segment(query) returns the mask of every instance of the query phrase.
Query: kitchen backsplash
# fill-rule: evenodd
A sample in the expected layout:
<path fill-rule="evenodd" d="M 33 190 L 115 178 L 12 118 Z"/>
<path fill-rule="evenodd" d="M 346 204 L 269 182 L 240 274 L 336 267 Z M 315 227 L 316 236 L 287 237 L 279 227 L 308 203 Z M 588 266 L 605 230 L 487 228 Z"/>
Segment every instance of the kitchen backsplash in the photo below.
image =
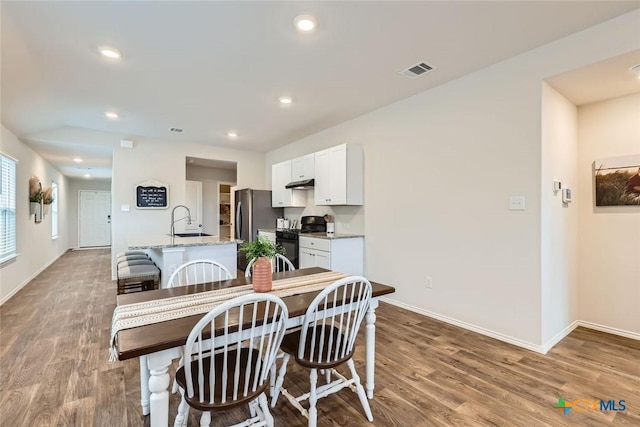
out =
<path fill-rule="evenodd" d="M 364 206 L 316 206 L 314 203 L 314 190 L 306 191 L 307 199 L 306 207 L 302 208 L 284 208 L 284 217 L 291 220 L 296 219 L 299 227 L 301 217 L 310 215 L 315 216 L 323 216 L 326 214 L 333 215 L 337 233 L 358 234 L 364 234 Z"/>

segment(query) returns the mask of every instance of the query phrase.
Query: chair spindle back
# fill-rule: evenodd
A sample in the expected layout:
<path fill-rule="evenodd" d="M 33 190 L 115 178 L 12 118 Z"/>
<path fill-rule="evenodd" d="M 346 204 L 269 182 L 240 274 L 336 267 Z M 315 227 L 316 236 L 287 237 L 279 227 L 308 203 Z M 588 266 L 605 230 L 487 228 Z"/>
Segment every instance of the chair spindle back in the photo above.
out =
<path fill-rule="evenodd" d="M 169 287 L 175 287 L 198 284 L 231 279 L 232 275 L 225 266 L 215 261 L 209 260 L 194 260 L 183 264 L 174 271 L 167 282 Z"/>
<path fill-rule="evenodd" d="M 215 406 L 240 399 L 264 385 L 269 375 L 284 334 L 288 313 L 286 306 L 280 298 L 269 294 L 249 294 L 228 301 L 215 308 L 201 319 L 192 330 L 185 345 L 185 354 L 197 356 L 197 373 L 199 389 L 194 391 L 192 376 L 192 364 L 185 363 L 186 394 L 193 399 L 197 392 L 197 399 L 201 404 Z M 215 334 L 218 344 L 211 353 L 211 343 L 208 339 Z M 211 359 L 205 363 L 206 357 Z"/>
<path fill-rule="evenodd" d="M 272 272 L 280 272 L 296 270 L 296 269 L 292 262 L 284 256 L 280 254 L 276 254 L 276 255 L 272 261 Z M 253 265 L 257 259 L 253 257 L 248 264 L 245 271 L 245 277 L 251 277 Z"/>
<path fill-rule="evenodd" d="M 305 315 L 302 326 L 300 344 L 298 351 L 298 359 L 318 363 L 330 363 L 350 358 L 353 353 L 358 331 L 363 319 L 367 312 L 372 292 L 372 286 L 366 278 L 358 276 L 350 276 L 335 282 L 319 294 L 310 305 Z"/>

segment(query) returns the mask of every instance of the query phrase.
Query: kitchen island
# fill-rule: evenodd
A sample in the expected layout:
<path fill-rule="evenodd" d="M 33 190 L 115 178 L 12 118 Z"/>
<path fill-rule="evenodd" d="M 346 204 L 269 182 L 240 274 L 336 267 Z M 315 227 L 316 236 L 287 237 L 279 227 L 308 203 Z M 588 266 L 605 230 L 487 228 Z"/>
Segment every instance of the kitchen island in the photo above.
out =
<path fill-rule="evenodd" d="M 230 272 L 233 278 L 237 278 L 237 257 L 238 241 L 218 236 L 205 236 L 183 237 L 164 235 L 146 235 L 142 236 L 130 236 L 127 240 L 129 250 L 145 250 L 147 254 L 161 271 L 161 281 L 160 288 L 166 288 L 169 277 L 177 267 L 186 262 L 196 260 L 204 259 L 217 261 L 226 267 Z"/>

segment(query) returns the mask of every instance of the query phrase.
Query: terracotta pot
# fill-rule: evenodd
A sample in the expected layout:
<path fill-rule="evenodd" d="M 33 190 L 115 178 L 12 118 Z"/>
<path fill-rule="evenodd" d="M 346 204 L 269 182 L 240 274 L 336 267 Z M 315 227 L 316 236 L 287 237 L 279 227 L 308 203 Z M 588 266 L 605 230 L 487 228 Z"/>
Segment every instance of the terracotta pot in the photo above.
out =
<path fill-rule="evenodd" d="M 268 258 L 264 257 L 259 257 L 253 265 L 252 276 L 252 280 L 253 290 L 256 292 L 267 292 L 271 291 L 272 287 L 272 268 L 271 263 Z"/>

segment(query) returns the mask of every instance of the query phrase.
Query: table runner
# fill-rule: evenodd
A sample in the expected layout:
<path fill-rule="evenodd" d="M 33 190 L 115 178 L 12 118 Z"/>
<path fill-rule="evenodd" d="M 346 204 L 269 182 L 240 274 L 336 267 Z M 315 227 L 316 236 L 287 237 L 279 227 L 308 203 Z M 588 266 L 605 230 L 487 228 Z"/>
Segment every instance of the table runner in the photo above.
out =
<path fill-rule="evenodd" d="M 122 330 L 148 325 L 209 312 L 214 308 L 226 301 L 239 296 L 253 293 L 252 284 L 244 285 L 193 294 L 129 304 L 116 307 L 113 314 L 109 356 L 109 361 L 114 363 L 117 359 L 117 333 Z M 273 281 L 273 287 L 271 293 L 281 298 L 307 292 L 322 290 L 335 281 L 349 276 L 338 272 L 324 272 L 315 274 L 277 280 Z"/>

